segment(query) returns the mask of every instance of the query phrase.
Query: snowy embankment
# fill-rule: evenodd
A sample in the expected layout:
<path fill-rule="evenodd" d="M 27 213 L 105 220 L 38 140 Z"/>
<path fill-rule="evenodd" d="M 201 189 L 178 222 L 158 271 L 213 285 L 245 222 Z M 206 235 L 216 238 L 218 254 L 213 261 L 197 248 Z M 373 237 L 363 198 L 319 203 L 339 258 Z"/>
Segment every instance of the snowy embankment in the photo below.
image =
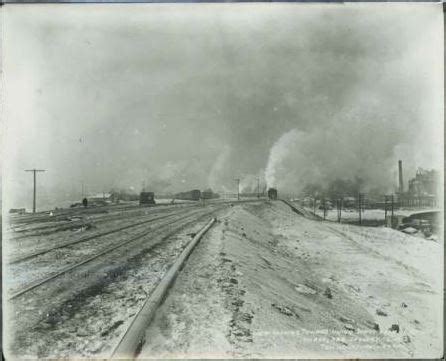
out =
<path fill-rule="evenodd" d="M 190 258 L 152 324 L 147 331 L 147 340 L 140 358 L 180 357 L 283 357 L 287 358 L 304 357 L 440 357 L 442 353 L 442 291 L 443 257 L 442 244 L 412 237 L 390 229 L 353 226 L 309 220 L 297 215 L 281 202 L 235 205 L 202 240 Z"/>

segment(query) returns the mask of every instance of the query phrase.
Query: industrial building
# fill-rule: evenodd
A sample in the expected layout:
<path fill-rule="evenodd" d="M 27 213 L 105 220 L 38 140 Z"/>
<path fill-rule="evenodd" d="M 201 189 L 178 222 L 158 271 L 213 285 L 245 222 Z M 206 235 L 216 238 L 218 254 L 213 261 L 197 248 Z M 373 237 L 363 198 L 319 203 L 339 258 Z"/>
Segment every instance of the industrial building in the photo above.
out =
<path fill-rule="evenodd" d="M 419 168 L 413 178 L 409 179 L 407 192 L 404 190 L 402 161 L 400 159 L 398 163 L 399 177 L 399 184 L 397 196 L 399 205 L 403 207 L 436 207 L 437 205 L 439 174 L 436 170 L 426 170 Z"/>

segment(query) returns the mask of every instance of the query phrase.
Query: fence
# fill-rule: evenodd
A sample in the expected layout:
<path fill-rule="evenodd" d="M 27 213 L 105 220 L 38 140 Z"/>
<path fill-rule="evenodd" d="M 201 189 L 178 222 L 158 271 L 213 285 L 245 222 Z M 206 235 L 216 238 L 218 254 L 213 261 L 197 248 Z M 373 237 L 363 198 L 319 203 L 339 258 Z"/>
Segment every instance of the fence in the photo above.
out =
<path fill-rule="evenodd" d="M 433 196 L 418 196 L 395 194 L 377 196 L 375 195 L 369 197 L 366 193 L 360 193 L 355 197 L 341 197 L 337 198 L 321 197 L 307 197 L 300 202 L 302 206 L 311 209 L 312 213 L 321 217 L 321 218 L 344 223 L 348 223 L 371 226 L 387 225 L 387 227 L 398 228 L 401 224 L 403 219 L 408 215 L 407 210 L 438 207 L 439 203 L 437 198 Z M 335 219 L 330 211 L 334 211 L 336 208 L 336 216 Z M 398 214 L 395 211 L 401 212 L 403 207 L 405 212 Z M 385 212 L 379 212 L 380 210 Z"/>

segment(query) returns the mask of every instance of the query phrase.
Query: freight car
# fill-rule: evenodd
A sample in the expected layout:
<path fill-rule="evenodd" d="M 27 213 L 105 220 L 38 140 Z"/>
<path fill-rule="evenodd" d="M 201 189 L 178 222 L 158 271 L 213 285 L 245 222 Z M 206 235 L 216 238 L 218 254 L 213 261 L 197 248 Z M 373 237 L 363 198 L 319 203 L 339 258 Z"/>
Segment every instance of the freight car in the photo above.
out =
<path fill-rule="evenodd" d="M 154 193 L 152 192 L 141 192 L 140 195 L 139 200 L 139 204 L 142 205 L 153 205 L 155 204 Z"/>
<path fill-rule="evenodd" d="M 201 191 L 199 190 L 190 190 L 192 191 L 178 193 L 174 195 L 174 198 L 180 200 L 189 200 L 196 201 L 200 200 L 201 196 Z"/>
<path fill-rule="evenodd" d="M 220 197 L 221 196 L 217 193 L 215 193 L 211 190 L 209 189 L 202 192 L 201 193 L 201 198 L 204 199 L 215 199 Z"/>
<path fill-rule="evenodd" d="M 271 200 L 277 200 L 277 189 L 273 188 L 269 188 L 268 191 L 268 198 Z"/>

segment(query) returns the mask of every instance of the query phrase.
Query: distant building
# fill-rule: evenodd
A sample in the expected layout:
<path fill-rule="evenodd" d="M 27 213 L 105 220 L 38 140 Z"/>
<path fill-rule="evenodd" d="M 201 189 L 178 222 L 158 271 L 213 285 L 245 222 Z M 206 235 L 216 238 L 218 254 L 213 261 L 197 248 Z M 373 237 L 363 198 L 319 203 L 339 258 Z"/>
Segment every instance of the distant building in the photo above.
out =
<path fill-rule="evenodd" d="M 9 213 L 12 214 L 24 214 L 26 213 L 26 209 L 24 208 L 13 208 L 9 210 Z"/>
<path fill-rule="evenodd" d="M 139 194 L 134 193 L 130 193 L 123 190 L 119 191 L 112 191 L 110 195 L 110 201 L 114 203 L 118 203 L 120 201 L 134 201 L 139 200 Z"/>
<path fill-rule="evenodd" d="M 88 205 L 95 206 L 102 206 L 107 204 L 111 202 L 112 200 L 112 195 L 111 193 L 103 192 L 104 193 L 91 194 L 85 197 L 87 200 Z"/>
<path fill-rule="evenodd" d="M 355 197 L 349 196 L 347 196 L 342 198 L 343 206 L 348 208 L 355 207 L 357 205 L 357 201 Z"/>
<path fill-rule="evenodd" d="M 432 196 L 437 194 L 438 184 L 439 175 L 437 171 L 433 170 L 424 170 L 420 168 L 417 171 L 415 177 L 409 180 L 408 185 L 409 183 L 408 193 L 415 196 Z"/>
<path fill-rule="evenodd" d="M 435 170 L 424 170 L 419 168 L 416 173 L 415 177 L 408 181 L 408 189 L 406 192 L 398 193 L 397 198 L 399 206 L 406 207 L 436 207 L 438 204 L 438 197 L 439 173 Z"/>
<path fill-rule="evenodd" d="M 109 200 L 111 198 L 112 194 L 107 192 L 101 192 L 103 193 L 92 194 L 94 195 L 89 195 L 86 197 L 90 200 L 94 200 L 92 201 L 99 200 Z"/>

